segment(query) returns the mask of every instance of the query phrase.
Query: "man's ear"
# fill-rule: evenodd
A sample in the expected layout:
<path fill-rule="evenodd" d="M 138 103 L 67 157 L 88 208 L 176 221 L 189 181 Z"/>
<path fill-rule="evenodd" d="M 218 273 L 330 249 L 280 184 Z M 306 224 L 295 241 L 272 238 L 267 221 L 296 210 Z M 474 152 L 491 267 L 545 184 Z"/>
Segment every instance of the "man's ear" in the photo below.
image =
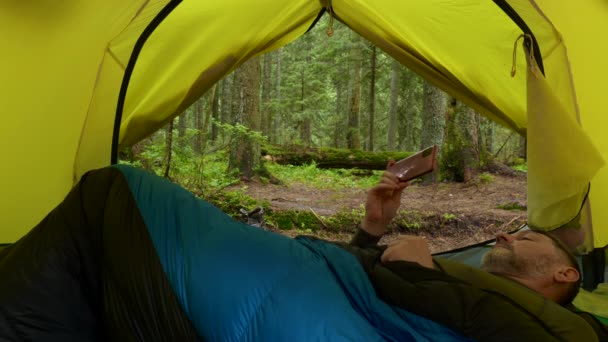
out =
<path fill-rule="evenodd" d="M 573 283 L 579 280 L 580 276 L 579 272 L 574 268 L 572 267 L 566 266 L 562 266 L 555 270 L 554 275 L 554 281 L 560 283 Z"/>

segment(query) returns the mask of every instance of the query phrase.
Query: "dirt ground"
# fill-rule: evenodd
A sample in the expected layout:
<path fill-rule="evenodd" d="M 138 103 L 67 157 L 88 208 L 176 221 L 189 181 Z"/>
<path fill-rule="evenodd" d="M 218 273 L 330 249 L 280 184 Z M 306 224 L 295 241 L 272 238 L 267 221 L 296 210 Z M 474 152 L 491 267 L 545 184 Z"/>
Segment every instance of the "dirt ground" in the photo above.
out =
<path fill-rule="evenodd" d="M 387 243 L 403 234 L 419 235 L 428 239 L 433 252 L 444 251 L 492 239 L 497 232 L 513 230 L 526 221 L 526 178 L 524 173 L 513 176 L 493 175 L 493 180 L 485 183 L 478 179 L 468 183 L 441 183 L 427 186 L 418 184 L 410 185 L 403 193 L 401 210 L 391 227 L 391 231 L 382 239 L 381 243 Z M 317 189 L 302 184 L 282 185 L 252 183 L 248 183 L 247 194 L 254 198 L 269 201 L 274 211 L 289 210 L 314 211 L 319 217 L 326 217 L 342 210 L 360 208 L 365 201 L 366 191 L 358 189 L 332 190 Z M 325 239 L 346 241 L 350 239 L 352 232 L 331 232 L 324 229 L 313 234 Z M 508 210 L 496 208 L 506 204 L 514 204 L 525 207 L 523 210 Z M 302 231 L 295 230 L 277 231 L 288 236 L 302 235 Z"/>

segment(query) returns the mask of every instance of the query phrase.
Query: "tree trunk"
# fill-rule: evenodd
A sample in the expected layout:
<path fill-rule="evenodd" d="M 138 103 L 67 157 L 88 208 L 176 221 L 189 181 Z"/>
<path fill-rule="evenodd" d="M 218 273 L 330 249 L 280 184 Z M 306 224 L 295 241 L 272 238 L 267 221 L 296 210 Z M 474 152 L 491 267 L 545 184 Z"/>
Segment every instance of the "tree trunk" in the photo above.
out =
<path fill-rule="evenodd" d="M 353 45 L 351 49 L 352 73 L 352 82 L 348 122 L 347 141 L 347 147 L 350 149 L 360 149 L 359 124 L 360 107 L 361 97 L 361 84 L 362 62 L 361 40 L 354 32 L 350 34 L 356 35 L 352 41 Z"/>
<path fill-rule="evenodd" d="M 132 163 L 136 160 L 140 161 L 143 169 L 151 171 L 152 170 L 148 159 L 140 157 L 141 153 L 145 151 L 148 145 L 152 144 L 152 140 L 151 135 L 143 140 L 137 143 L 130 147 L 130 160 Z"/>
<path fill-rule="evenodd" d="M 164 177 L 166 178 L 170 178 L 169 175 L 172 158 L 172 146 L 173 136 L 174 120 L 175 119 L 171 120 L 166 129 L 166 163 L 164 173 Z"/>
<path fill-rule="evenodd" d="M 269 150 L 262 149 L 262 154 L 266 160 L 270 160 L 282 165 L 307 165 L 314 162 L 318 168 L 355 168 L 371 170 L 384 170 L 387 164 L 390 159 L 400 160 L 413 154 L 410 152 L 385 152 L 381 153 L 358 151 L 353 154 L 351 150 L 345 149 L 323 148 L 317 148 L 306 146 L 291 145 L 289 148 L 274 145 L 269 147 Z"/>
<path fill-rule="evenodd" d="M 342 113 L 342 101 L 343 85 L 342 80 L 339 80 L 335 82 L 336 84 L 336 120 L 334 128 L 333 140 L 334 144 L 333 144 L 335 148 L 340 148 L 341 134 L 343 128 L 341 123 Z"/>
<path fill-rule="evenodd" d="M 261 122 L 259 104 L 260 106 L 260 88 L 261 70 L 259 57 L 255 57 L 241 65 L 239 78 L 241 86 L 240 91 L 241 96 L 240 107 L 242 110 L 241 120 L 243 125 L 254 131 L 260 131 Z M 231 150 L 231 156 L 229 165 L 229 169 L 233 169 L 237 168 L 243 177 L 248 180 L 252 178 L 255 170 L 260 167 L 260 162 L 259 143 L 247 135 L 240 137 L 233 142 Z"/>
<path fill-rule="evenodd" d="M 475 120 L 478 115 L 474 110 L 462 104 L 461 105 L 462 109 L 458 114 L 456 124 L 461 133 L 462 141 L 461 150 L 460 152 L 463 163 L 463 176 L 462 181 L 466 183 L 473 179 L 474 172 L 479 166 L 479 157 L 482 146 L 479 141 L 480 135 Z"/>
<path fill-rule="evenodd" d="M 477 153 L 479 144 L 478 139 L 477 122 L 476 117 L 478 113 L 452 98 L 448 107 L 446 123 L 445 136 L 440 163 L 440 167 L 444 178 L 453 181 L 458 181 L 469 182 L 473 177 L 474 171 L 479 166 Z"/>
<path fill-rule="evenodd" d="M 494 144 L 495 126 L 495 122 L 484 117 L 483 119 L 486 123 L 486 127 L 485 142 L 486 150 L 489 155 L 492 156 L 494 152 Z"/>
<path fill-rule="evenodd" d="M 203 152 L 202 143 L 203 145 L 203 125 L 204 97 L 200 97 L 194 104 L 194 109 L 195 123 L 197 131 L 194 140 L 193 145 L 193 149 L 196 154 L 201 155 Z"/>
<path fill-rule="evenodd" d="M 271 94 L 272 88 L 271 84 L 272 79 L 271 75 L 272 65 L 272 54 L 265 54 L 263 57 L 263 68 L 262 87 L 261 94 L 262 92 L 261 115 L 261 125 L 262 133 L 266 136 L 270 136 L 271 132 L 271 127 L 272 117 L 270 105 Z"/>
<path fill-rule="evenodd" d="M 395 150 L 397 145 L 396 132 L 397 134 L 397 112 L 398 108 L 399 86 L 399 72 L 400 66 L 399 61 L 393 60 L 391 68 L 390 91 L 390 107 L 388 117 L 388 123 L 387 150 Z"/>
<path fill-rule="evenodd" d="M 305 86 L 306 88 L 305 79 L 305 75 L 304 70 L 301 70 L 301 76 L 300 109 L 301 120 L 300 123 L 300 138 L 303 144 L 307 146 L 311 146 L 311 122 L 310 118 L 305 111 Z"/>
<path fill-rule="evenodd" d="M 374 150 L 375 113 L 375 94 L 376 72 L 376 64 L 377 60 L 376 51 L 376 46 L 372 45 L 371 65 L 370 86 L 369 114 L 369 128 L 368 135 L 369 141 L 368 148 L 369 152 Z"/>
<path fill-rule="evenodd" d="M 208 103 L 207 112 L 204 118 L 203 124 L 201 130 L 201 134 L 202 140 L 201 149 L 203 153 L 206 149 L 207 143 L 209 139 L 207 138 L 208 136 L 210 122 L 214 112 L 217 112 L 217 107 L 213 105 L 217 102 L 218 95 L 217 90 L 217 84 L 210 89 L 208 96 Z"/>
<path fill-rule="evenodd" d="M 444 133 L 446 106 L 447 106 L 446 95 L 443 91 L 425 81 L 424 86 L 423 116 L 421 138 L 421 144 L 420 148 L 423 149 L 432 145 L 442 146 Z M 424 183 L 436 183 L 439 179 L 438 171 L 436 171 L 424 177 Z M 440 148 L 439 155 L 441 152 Z"/>
<path fill-rule="evenodd" d="M 280 121 L 281 99 L 281 72 L 282 52 L 283 48 L 279 48 L 276 52 L 276 66 L 275 89 L 275 101 L 276 105 L 271 118 L 272 132 L 270 136 L 270 140 L 272 143 L 276 143 L 280 140 L 278 139 L 279 133 Z"/>
<path fill-rule="evenodd" d="M 212 106 L 212 117 L 215 121 L 219 120 L 220 103 L 220 99 L 222 95 L 221 92 L 222 88 L 216 83 L 212 88 L 213 94 L 214 92 L 211 108 Z M 217 129 L 216 125 L 211 125 L 210 137 L 208 138 L 212 141 L 215 141 L 217 138 Z"/>
<path fill-rule="evenodd" d="M 231 108 L 230 115 L 226 123 L 234 124 L 237 123 L 241 123 L 242 116 L 243 112 L 242 103 L 242 83 L 241 76 L 243 65 L 233 72 L 232 84 L 231 91 Z"/>
<path fill-rule="evenodd" d="M 420 137 L 422 122 L 423 92 L 423 84 L 424 80 L 411 71 L 405 68 L 399 67 L 399 90 L 397 123 L 398 131 L 398 148 L 403 150 L 410 151 L 417 150 L 421 144 Z"/>
<path fill-rule="evenodd" d="M 227 75 L 221 82 L 221 88 L 222 86 L 220 105 L 220 116 L 219 121 L 223 123 L 229 123 L 230 114 L 232 110 L 232 85 L 230 84 L 230 80 L 233 76 Z M 214 126 L 215 131 L 219 133 L 217 127 Z M 223 142 L 226 136 L 222 136 L 222 140 Z"/>
<path fill-rule="evenodd" d="M 178 145 L 181 149 L 182 148 L 186 145 L 186 139 L 187 121 L 188 111 L 186 110 L 179 115 L 178 120 Z"/>
<path fill-rule="evenodd" d="M 523 159 L 525 162 L 527 159 L 527 141 L 526 137 L 522 136 L 520 136 L 519 141 L 519 154 L 518 152 L 519 157 Z"/>

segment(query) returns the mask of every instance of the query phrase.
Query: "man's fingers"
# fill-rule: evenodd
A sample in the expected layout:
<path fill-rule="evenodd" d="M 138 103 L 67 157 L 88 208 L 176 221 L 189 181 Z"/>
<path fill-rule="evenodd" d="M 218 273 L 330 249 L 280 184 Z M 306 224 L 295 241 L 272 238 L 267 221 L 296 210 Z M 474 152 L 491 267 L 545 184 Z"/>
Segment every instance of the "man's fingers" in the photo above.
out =
<path fill-rule="evenodd" d="M 370 191 L 377 193 L 391 192 L 398 190 L 397 186 L 392 184 L 386 183 L 381 183 L 377 185 Z"/>
<path fill-rule="evenodd" d="M 382 176 L 380 180 L 380 182 L 388 182 L 392 183 L 396 185 L 399 184 L 399 180 L 398 179 L 393 173 L 386 171 L 385 171 Z"/>
<path fill-rule="evenodd" d="M 389 196 L 392 196 L 393 192 L 393 191 L 397 191 L 400 190 L 400 185 L 395 176 L 391 174 L 385 174 L 380 180 L 378 184 L 373 188 L 372 187 L 372 191 L 377 192 L 390 192 Z"/>
<path fill-rule="evenodd" d="M 397 239 L 392 241 L 388 243 L 387 248 L 390 248 L 396 245 L 400 242 L 400 238 Z"/>
<path fill-rule="evenodd" d="M 381 256 L 381 262 L 383 262 L 383 263 L 391 260 L 392 259 L 391 257 L 393 252 L 393 248 L 392 248 L 389 243 L 389 247 L 385 250 Z"/>

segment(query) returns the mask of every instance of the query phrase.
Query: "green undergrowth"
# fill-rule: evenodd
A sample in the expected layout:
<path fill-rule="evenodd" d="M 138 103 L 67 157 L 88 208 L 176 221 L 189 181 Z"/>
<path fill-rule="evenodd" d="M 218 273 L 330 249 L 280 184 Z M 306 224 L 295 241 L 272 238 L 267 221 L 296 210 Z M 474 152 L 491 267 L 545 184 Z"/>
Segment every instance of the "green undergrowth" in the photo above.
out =
<path fill-rule="evenodd" d="M 173 154 L 172 165 L 169 174 L 170 179 L 184 187 L 197 196 L 206 200 L 236 219 L 241 219 L 240 209 L 251 210 L 258 206 L 265 209 L 264 219 L 269 227 L 286 230 L 295 229 L 312 232 L 322 229 L 341 231 L 348 229 L 353 231 L 363 214 L 363 209 L 339 212 L 329 217 L 319 217 L 309 210 L 273 211 L 269 202 L 255 199 L 247 194 L 247 184 L 241 182 L 237 173 L 228 171 L 227 152 L 217 152 L 203 157 L 194 155 L 189 148 Z M 266 162 L 265 166 L 271 174 L 287 186 L 298 183 L 317 188 L 337 190 L 349 188 L 367 189 L 376 184 L 383 171 L 375 171 L 352 169 L 318 169 L 314 163 L 304 166 L 279 165 L 274 163 Z M 160 176 L 164 174 L 161 151 L 149 148 L 138 161 L 121 161 L 122 164 L 127 164 L 147 169 Z M 262 176 L 259 181 L 266 184 L 270 181 Z"/>
<path fill-rule="evenodd" d="M 501 204 L 496 207 L 496 209 L 500 209 L 514 211 L 525 211 L 527 210 L 527 206 L 517 202 L 510 202 L 502 204 Z"/>
<path fill-rule="evenodd" d="M 253 198 L 247 194 L 247 183 L 241 182 L 237 173 L 228 171 L 227 152 L 217 152 L 203 157 L 195 155 L 187 149 L 174 155 L 169 175 L 170 179 L 184 187 L 197 196 L 206 200 L 237 220 L 242 220 L 240 209 L 251 210 L 257 207 L 263 207 L 266 226 L 274 229 L 299 231 L 311 233 L 321 230 L 344 233 L 353 233 L 365 213 L 362 205 L 358 208 L 339 211 L 330 216 L 321 216 L 309 209 L 280 211 L 272 209 L 270 202 Z M 318 169 L 314 163 L 304 166 L 290 166 L 266 162 L 266 167 L 270 173 L 288 187 L 294 184 L 303 184 L 312 188 L 338 190 L 345 189 L 368 189 L 375 185 L 381 176 L 382 171 L 374 171 L 351 169 Z M 462 226 L 464 218 L 452 213 L 430 213 L 412 210 L 399 212 L 388 229 L 413 233 L 432 228 L 443 228 L 451 226 Z M 145 168 L 159 175 L 163 176 L 162 154 L 155 150 L 148 150 L 143 159 L 123 163 Z M 510 202 L 499 207 L 506 210 L 525 210 L 525 207 Z M 493 177 L 489 174 L 481 177 L 480 182 L 493 182 Z M 262 177 L 258 180 L 266 185 L 269 180 Z"/>
<path fill-rule="evenodd" d="M 304 166 L 281 165 L 273 163 L 267 163 L 266 166 L 269 172 L 277 178 L 285 182 L 286 185 L 297 183 L 308 185 L 313 187 L 336 190 L 350 188 L 360 188 L 364 189 L 369 188 L 375 185 L 383 171 L 375 171 L 352 169 L 318 169 L 314 163 Z"/>
<path fill-rule="evenodd" d="M 270 210 L 266 211 L 265 218 L 266 225 L 271 228 L 282 230 L 290 230 L 294 229 L 299 231 L 312 232 L 316 232 L 320 230 L 324 230 L 334 232 L 343 232 L 354 233 L 358 224 L 361 220 L 364 214 L 363 209 L 357 209 L 340 211 L 330 216 L 320 216 L 309 210 L 296 210 L 274 211 Z"/>

